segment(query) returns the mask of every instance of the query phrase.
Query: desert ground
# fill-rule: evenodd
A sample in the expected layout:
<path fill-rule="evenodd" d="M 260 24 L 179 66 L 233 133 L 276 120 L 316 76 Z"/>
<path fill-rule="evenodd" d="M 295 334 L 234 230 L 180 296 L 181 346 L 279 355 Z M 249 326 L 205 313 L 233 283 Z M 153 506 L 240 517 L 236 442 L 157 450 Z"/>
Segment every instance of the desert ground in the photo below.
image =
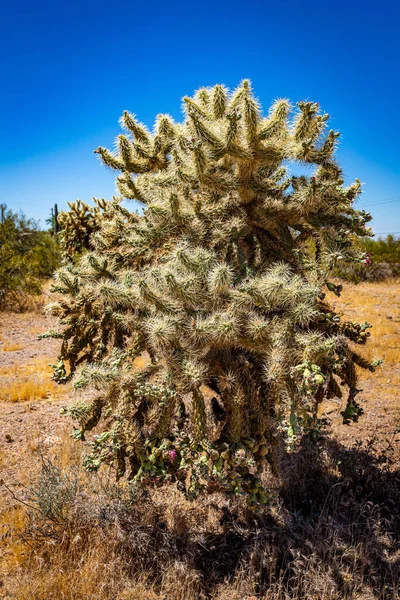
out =
<path fill-rule="evenodd" d="M 49 457 L 64 468 L 79 461 L 80 445 L 70 438 L 71 424 L 68 418 L 60 415 L 60 409 L 68 403 L 74 395 L 71 386 L 59 386 L 52 382 L 50 364 L 57 358 L 58 340 L 38 339 L 38 335 L 55 326 L 54 320 L 41 310 L 21 314 L 0 312 L 0 482 L 0 598 L 45 598 L 32 592 L 16 592 L 14 584 L 23 569 L 29 551 L 17 534 L 24 526 L 24 502 L 29 496 L 29 487 L 38 475 L 43 457 Z M 331 402 L 323 406 L 322 414 L 331 420 L 333 434 L 340 443 L 349 448 L 369 445 L 376 453 L 391 451 L 391 469 L 398 472 L 400 460 L 400 281 L 391 281 L 382 283 L 345 284 L 341 298 L 332 296 L 331 300 L 344 314 L 352 319 L 370 322 L 373 326 L 370 339 L 363 351 L 368 358 L 382 358 L 383 364 L 375 373 L 361 372 L 359 401 L 365 412 L 358 422 L 349 426 L 342 425 L 339 412 L 342 408 L 338 402 Z M 122 598 L 157 598 L 138 594 Z M 87 597 L 100 599 L 101 595 L 88 595 Z"/>

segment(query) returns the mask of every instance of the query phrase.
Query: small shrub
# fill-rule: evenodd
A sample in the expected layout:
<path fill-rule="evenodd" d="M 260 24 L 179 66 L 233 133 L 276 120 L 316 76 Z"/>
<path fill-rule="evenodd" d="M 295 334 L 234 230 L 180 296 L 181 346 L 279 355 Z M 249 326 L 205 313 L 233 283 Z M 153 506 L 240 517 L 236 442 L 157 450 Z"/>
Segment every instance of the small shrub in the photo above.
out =
<path fill-rule="evenodd" d="M 361 238 L 356 242 L 361 251 L 365 252 L 367 259 L 360 263 L 342 265 L 333 273 L 338 277 L 356 283 L 363 281 L 383 281 L 388 279 L 400 277 L 400 240 L 389 234 L 386 239 L 373 240 L 368 238 Z"/>
<path fill-rule="evenodd" d="M 57 242 L 48 232 L 40 230 L 37 223 L 33 219 L 28 219 L 21 213 L 17 214 L 7 209 L 5 205 L 1 205 L 0 238 L 0 309 L 23 310 L 30 304 L 30 295 L 40 293 L 42 280 L 51 276 L 59 264 L 59 254 Z"/>

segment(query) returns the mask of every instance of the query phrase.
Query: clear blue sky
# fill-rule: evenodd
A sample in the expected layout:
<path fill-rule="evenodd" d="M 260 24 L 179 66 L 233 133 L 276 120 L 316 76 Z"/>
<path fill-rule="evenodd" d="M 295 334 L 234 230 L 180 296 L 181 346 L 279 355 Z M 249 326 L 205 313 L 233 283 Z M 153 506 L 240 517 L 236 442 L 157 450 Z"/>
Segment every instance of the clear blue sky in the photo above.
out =
<path fill-rule="evenodd" d="M 181 98 L 201 86 L 222 83 L 234 88 L 243 78 L 251 78 L 256 92 L 265 108 L 277 97 L 288 97 L 294 102 L 304 99 L 316 100 L 332 117 L 331 126 L 343 132 L 339 157 L 349 181 L 357 176 L 365 185 L 360 207 L 369 207 L 374 216 L 373 226 L 376 232 L 400 232 L 400 202 L 391 202 L 400 198 L 399 136 L 400 82 L 400 6 L 398 2 L 372 2 L 364 1 L 302 2 L 295 0 L 204 1 L 200 2 L 119 1 L 109 2 L 87 0 L 64 2 L 14 0 L 3 4 L 0 10 L 0 120 L 0 201 L 44 222 L 54 201 L 63 209 L 68 201 L 80 198 L 88 202 L 92 196 L 109 197 L 114 193 L 114 175 L 100 165 L 92 150 L 99 145 L 110 147 L 119 131 L 118 118 L 126 108 L 150 126 L 157 112 L 169 113 L 179 119 Z M 380 206 L 370 206 L 384 201 L 391 201 Z"/>

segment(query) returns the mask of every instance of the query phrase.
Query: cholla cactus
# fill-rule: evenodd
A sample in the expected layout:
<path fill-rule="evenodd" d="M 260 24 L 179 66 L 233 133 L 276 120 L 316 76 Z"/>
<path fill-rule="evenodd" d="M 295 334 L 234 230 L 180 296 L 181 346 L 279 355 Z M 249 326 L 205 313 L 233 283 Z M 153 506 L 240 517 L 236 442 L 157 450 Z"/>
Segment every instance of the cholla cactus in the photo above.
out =
<path fill-rule="evenodd" d="M 361 186 L 358 181 L 345 188 L 340 167 L 333 157 L 339 133 L 325 130 L 328 118 L 314 102 L 300 102 L 294 112 L 287 100 L 277 100 L 265 118 L 247 80 L 231 94 L 223 85 L 200 89 L 192 98 L 184 97 L 184 122 L 176 124 L 168 115 L 159 115 L 152 133 L 127 111 L 120 121 L 127 134 L 118 136 L 116 153 L 99 147 L 96 151 L 107 166 L 121 173 L 116 179 L 122 197 L 139 201 L 144 207 L 143 214 L 130 213 L 115 199 L 100 227 L 89 236 L 91 249 L 76 262 L 58 271 L 56 288 L 65 298 L 51 309 L 60 316 L 62 347 L 56 377 L 61 381 L 70 378 L 80 364 L 74 386 L 96 388 L 97 396 L 87 405 L 80 404 L 69 410 L 81 423 L 74 436 L 83 440 L 85 433 L 102 421 L 104 431 L 89 442 L 92 449 L 85 462 L 89 468 L 116 461 L 121 476 L 129 466 L 129 479 L 145 482 L 177 481 L 189 493 L 205 488 L 248 493 L 253 501 L 266 501 L 259 476 L 278 435 L 293 443 L 304 431 L 318 427 L 318 406 L 325 398 L 340 397 L 348 387 L 343 415 L 346 420 L 358 418 L 356 364 L 374 370 L 374 366 L 355 353 L 349 341 L 365 344 L 369 325 L 343 322 L 324 298 L 329 291 L 339 295 L 341 288 L 328 280 L 330 271 L 341 262 L 362 260 L 350 243 L 354 234 L 366 236 L 370 215 L 352 208 Z M 289 171 L 291 165 L 297 165 L 293 176 Z"/>
<path fill-rule="evenodd" d="M 76 255 L 89 248 L 91 235 L 101 227 L 102 210 L 106 208 L 108 203 L 104 200 L 94 198 L 95 206 L 90 206 L 80 200 L 73 203 L 68 202 L 69 212 L 63 211 L 57 216 L 57 222 L 60 229 L 60 239 L 64 255 L 69 261 Z"/>

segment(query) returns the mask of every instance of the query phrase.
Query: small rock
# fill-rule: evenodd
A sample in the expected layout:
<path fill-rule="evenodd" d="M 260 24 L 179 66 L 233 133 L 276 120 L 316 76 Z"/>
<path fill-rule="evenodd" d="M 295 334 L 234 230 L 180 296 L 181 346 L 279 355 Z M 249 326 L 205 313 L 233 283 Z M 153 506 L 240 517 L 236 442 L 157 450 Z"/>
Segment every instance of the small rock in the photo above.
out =
<path fill-rule="evenodd" d="M 7 433 L 5 436 L 6 442 L 10 443 L 14 442 L 14 440 L 11 435 Z"/>
<path fill-rule="evenodd" d="M 392 320 L 394 318 L 391 316 L 386 316 L 386 319 Z"/>
<path fill-rule="evenodd" d="M 43 444 L 50 446 L 53 445 L 57 445 L 62 443 L 62 441 L 61 437 L 54 435 L 50 435 L 43 440 Z"/>

